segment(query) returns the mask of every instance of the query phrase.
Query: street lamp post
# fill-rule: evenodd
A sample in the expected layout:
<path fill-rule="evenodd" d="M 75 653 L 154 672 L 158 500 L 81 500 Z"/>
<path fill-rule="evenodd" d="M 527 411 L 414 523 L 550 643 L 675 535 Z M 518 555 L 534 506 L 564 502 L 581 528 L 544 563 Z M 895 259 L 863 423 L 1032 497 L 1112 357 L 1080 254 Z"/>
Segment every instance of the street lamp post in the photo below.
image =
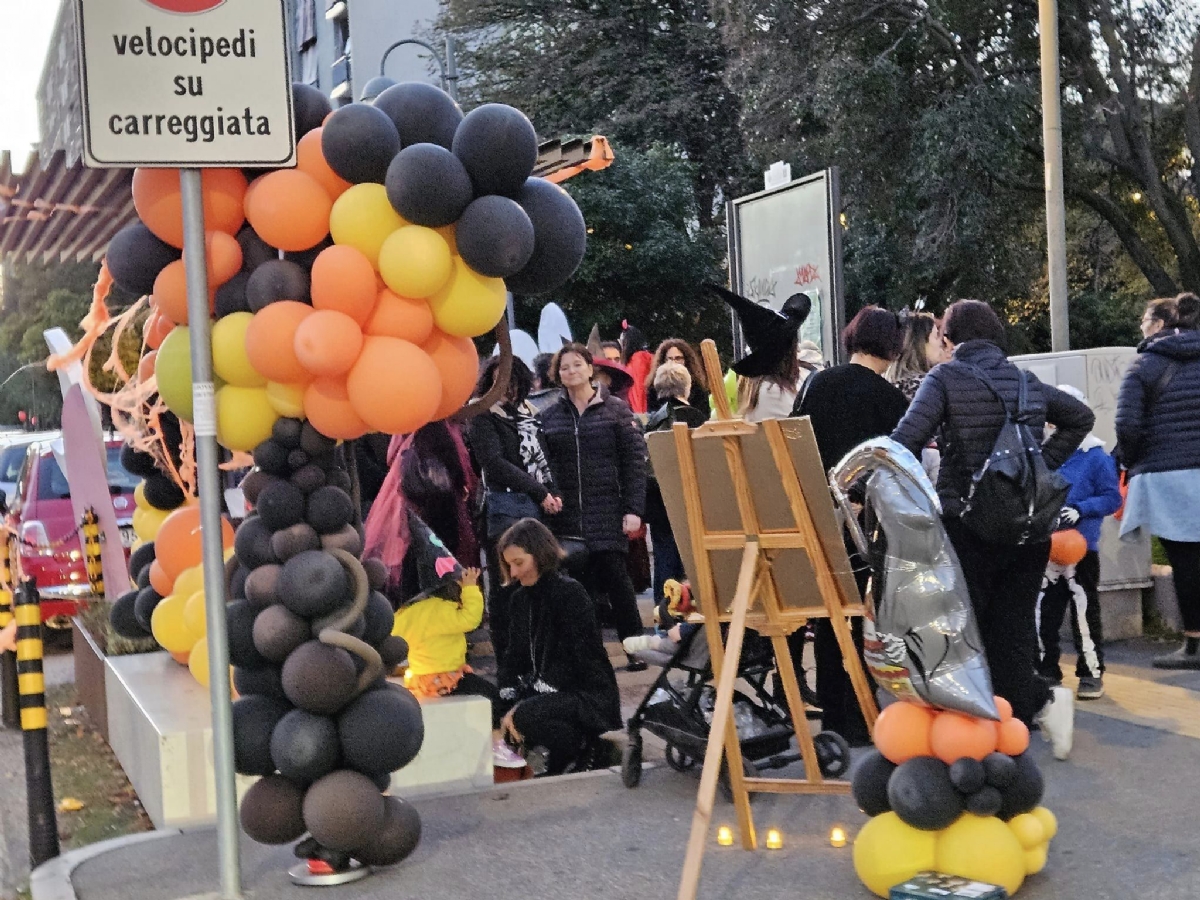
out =
<path fill-rule="evenodd" d="M 383 53 L 380 64 L 380 76 L 384 76 L 386 61 L 391 52 L 400 47 L 409 44 L 416 45 L 425 49 L 431 54 L 438 67 L 445 90 L 453 100 L 458 101 L 457 85 L 458 75 L 455 57 L 453 36 L 446 35 L 445 44 L 445 52 L 446 60 L 444 64 L 436 49 L 431 45 L 423 41 L 413 38 L 403 39 L 392 44 Z"/>
<path fill-rule="evenodd" d="M 1070 346 L 1069 334 L 1062 138 L 1057 0 L 1039 0 L 1040 63 L 1043 112 L 1043 130 L 1051 336 L 1052 350 L 1056 352 L 1068 350 Z"/>

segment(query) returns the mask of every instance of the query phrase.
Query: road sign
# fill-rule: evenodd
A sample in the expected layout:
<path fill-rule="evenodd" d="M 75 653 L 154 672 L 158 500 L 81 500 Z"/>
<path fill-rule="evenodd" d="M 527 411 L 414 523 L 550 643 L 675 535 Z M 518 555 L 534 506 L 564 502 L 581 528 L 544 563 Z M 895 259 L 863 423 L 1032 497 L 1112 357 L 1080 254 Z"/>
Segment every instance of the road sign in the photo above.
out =
<path fill-rule="evenodd" d="M 295 145 L 285 0 L 75 0 L 82 87 L 85 165 L 98 168 L 148 166 L 179 167 L 288 166 L 295 162 Z"/>

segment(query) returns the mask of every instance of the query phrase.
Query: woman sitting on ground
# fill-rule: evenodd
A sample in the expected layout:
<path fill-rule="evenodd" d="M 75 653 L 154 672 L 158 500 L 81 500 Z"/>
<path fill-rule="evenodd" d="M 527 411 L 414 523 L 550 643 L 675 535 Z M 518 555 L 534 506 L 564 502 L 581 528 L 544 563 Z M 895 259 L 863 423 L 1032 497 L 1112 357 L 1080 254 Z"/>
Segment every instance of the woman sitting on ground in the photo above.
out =
<path fill-rule="evenodd" d="M 512 706 L 501 722 L 501 732 L 513 744 L 527 749 L 538 745 L 548 750 L 546 775 L 562 774 L 570 765 L 585 769 L 591 761 L 582 757 L 600 734 L 621 727 L 620 702 L 615 676 L 602 642 L 592 602 L 581 585 L 558 571 L 563 552 L 551 532 L 535 519 L 517 521 L 500 539 L 498 549 L 505 577 L 518 584 L 510 600 L 508 649 L 497 673 L 501 698 Z"/>

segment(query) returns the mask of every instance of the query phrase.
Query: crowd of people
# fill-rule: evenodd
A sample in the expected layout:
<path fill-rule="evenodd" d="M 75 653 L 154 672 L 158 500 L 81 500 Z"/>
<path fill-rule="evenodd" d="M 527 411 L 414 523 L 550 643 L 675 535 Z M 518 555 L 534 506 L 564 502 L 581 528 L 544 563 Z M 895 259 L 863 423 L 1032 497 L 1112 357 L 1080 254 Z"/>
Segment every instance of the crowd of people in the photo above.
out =
<path fill-rule="evenodd" d="M 865 439 L 889 436 L 918 457 L 940 496 L 945 529 L 965 576 L 995 689 L 1024 723 L 1041 728 L 1057 757 L 1065 759 L 1072 745 L 1074 702 L 1103 696 L 1103 639 L 1099 609 L 1099 534 L 1103 518 L 1120 512 L 1122 537 L 1148 533 L 1159 539 L 1172 565 L 1185 636 L 1180 649 L 1154 662 L 1165 668 L 1200 668 L 1200 333 L 1200 300 L 1190 294 L 1151 302 L 1142 321 L 1143 341 L 1122 385 L 1116 420 L 1118 445 L 1110 451 L 1091 431 L 1096 418 L 1080 390 L 1044 384 L 1009 361 L 1003 323 L 986 303 L 960 299 L 941 315 L 863 307 L 841 334 L 845 363 L 829 365 L 817 345 L 799 338 L 811 301 L 799 293 L 774 312 L 724 290 L 750 350 L 734 363 L 737 415 L 750 422 L 793 416 L 809 417 L 826 470 Z M 627 670 L 645 668 L 635 652 L 651 640 L 637 607 L 637 548 L 650 542 L 653 598 L 687 577 L 643 435 L 682 423 L 695 428 L 711 417 L 710 385 L 696 348 L 674 337 L 652 349 L 641 332 L 626 324 L 619 341 L 568 344 L 528 366 L 516 359 L 505 396 L 465 426 L 440 422 L 392 441 L 378 470 L 387 472 L 367 522 L 367 542 L 389 567 L 388 596 L 398 611 L 396 628 L 415 646 L 430 642 L 437 650 L 415 657 L 418 691 L 480 693 L 492 701 L 497 765 L 525 765 L 521 753 L 536 745 L 546 751 L 546 772 L 553 774 L 593 763 L 599 734 L 621 726 L 617 685 L 599 626 L 612 626 L 628 651 Z M 1087 551 L 1071 564 L 1051 560 L 1051 534 L 999 543 L 963 517 L 1002 427 L 1016 419 L 1033 435 L 1046 468 L 1058 471 L 1070 486 L 1055 528 L 1079 530 Z M 790 640 L 798 671 L 811 636 L 822 725 L 858 746 L 871 740 L 828 620 L 818 620 Z M 414 516 L 466 567 L 454 569 L 457 591 L 423 589 L 411 555 Z M 470 671 L 465 637 L 486 620 L 498 665 L 496 686 Z M 1058 633 L 1069 609 L 1077 655 L 1078 691 L 1063 687 Z M 477 397 L 493 388 L 500 362 L 492 357 L 481 368 Z M 846 541 L 865 597 L 869 568 Z"/>

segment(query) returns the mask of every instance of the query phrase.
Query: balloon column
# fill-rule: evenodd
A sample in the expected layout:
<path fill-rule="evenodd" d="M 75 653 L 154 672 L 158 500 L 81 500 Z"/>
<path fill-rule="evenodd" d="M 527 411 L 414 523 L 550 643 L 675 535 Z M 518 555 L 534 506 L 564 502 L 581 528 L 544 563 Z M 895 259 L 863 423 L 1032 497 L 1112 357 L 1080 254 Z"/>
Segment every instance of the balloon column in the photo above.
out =
<path fill-rule="evenodd" d="M 236 530 L 236 563 L 230 567 L 228 621 L 230 656 L 239 697 L 233 708 L 236 767 L 241 774 L 265 776 L 249 789 L 242 802 L 241 819 L 246 834 L 263 843 L 287 843 L 308 832 L 312 839 L 301 855 L 322 858 L 335 869 L 345 869 L 351 857 L 370 865 L 388 865 L 403 859 L 417 844 L 420 826 L 416 811 L 397 798 L 381 796 L 393 771 L 409 763 L 421 748 L 424 732 L 420 706 L 408 691 L 384 677 L 407 656 L 407 644 L 390 634 L 394 617 L 390 603 L 377 589 L 385 577 L 381 565 L 358 562 L 363 543 L 345 472 L 334 464 L 335 441 L 298 419 L 280 418 L 254 455 L 258 468 L 242 485 L 256 511 Z"/>
<path fill-rule="evenodd" d="M 1054 814 L 1040 804 L 1044 786 L 1040 771 L 1028 753 L 1029 731 L 1021 721 L 1014 718 L 1007 700 L 994 698 L 1002 720 L 996 722 L 951 711 L 939 711 L 901 700 L 883 709 L 875 725 L 875 749 L 859 762 L 852 779 L 854 799 L 871 818 L 854 842 L 854 865 L 861 881 L 880 897 L 888 897 L 890 888 L 927 869 L 1003 886 L 1011 897 L 1020 888 L 1026 876 L 1041 871 L 1047 860 L 1048 844 L 1058 830 Z"/>
<path fill-rule="evenodd" d="M 472 393 L 478 360 L 472 339 L 493 329 L 505 311 L 506 290 L 532 295 L 557 288 L 575 271 L 585 251 L 586 227 L 578 208 L 563 188 L 531 175 L 537 156 L 537 135 L 527 117 L 508 105 L 486 104 L 465 115 L 447 95 L 430 85 L 411 83 L 390 86 L 370 103 L 354 103 L 331 112 L 326 98 L 304 86 L 295 86 L 299 139 L 297 168 L 269 171 L 250 180 L 239 170 L 204 170 L 203 186 L 217 411 L 218 442 L 231 450 L 249 451 L 266 438 L 279 415 L 307 418 L 326 436 L 349 440 L 370 431 L 404 433 L 456 412 Z M 164 169 L 138 169 L 131 184 L 139 222 L 121 231 L 110 244 L 107 263 L 116 282 L 135 292 L 149 293 L 152 312 L 145 326 L 147 372 L 153 371 L 163 403 L 184 420 L 191 421 L 191 370 L 178 172 Z"/>

